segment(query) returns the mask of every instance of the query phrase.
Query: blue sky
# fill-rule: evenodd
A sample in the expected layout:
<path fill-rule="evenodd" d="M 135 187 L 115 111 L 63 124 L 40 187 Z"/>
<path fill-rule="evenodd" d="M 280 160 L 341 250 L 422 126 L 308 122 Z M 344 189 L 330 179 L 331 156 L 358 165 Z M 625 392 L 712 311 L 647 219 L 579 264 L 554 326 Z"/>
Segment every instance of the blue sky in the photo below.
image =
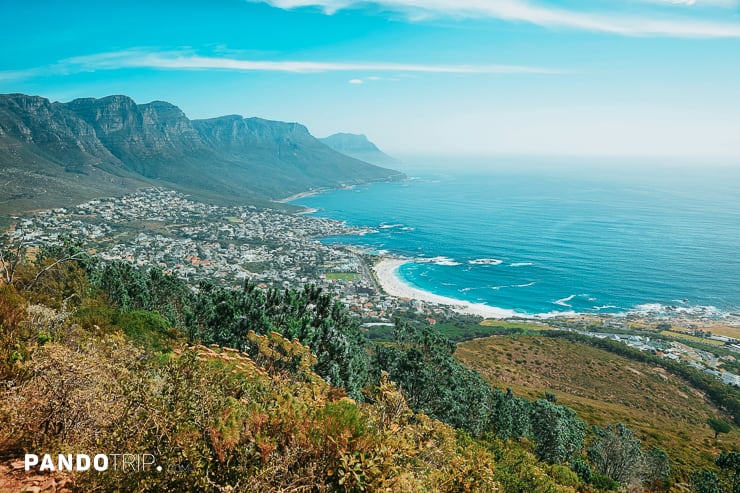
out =
<path fill-rule="evenodd" d="M 181 107 L 191 119 L 236 114 L 305 123 L 316 137 L 342 131 L 363 133 L 388 152 L 399 154 L 488 155 L 502 154 L 683 156 L 692 159 L 729 157 L 740 165 L 740 0 L 592 0 L 588 1 L 504 0 L 264 0 L 70 2 L 0 0 L 3 25 L 0 35 L 0 92 L 23 92 L 61 101 L 126 93 L 140 103 L 163 99 Z"/>

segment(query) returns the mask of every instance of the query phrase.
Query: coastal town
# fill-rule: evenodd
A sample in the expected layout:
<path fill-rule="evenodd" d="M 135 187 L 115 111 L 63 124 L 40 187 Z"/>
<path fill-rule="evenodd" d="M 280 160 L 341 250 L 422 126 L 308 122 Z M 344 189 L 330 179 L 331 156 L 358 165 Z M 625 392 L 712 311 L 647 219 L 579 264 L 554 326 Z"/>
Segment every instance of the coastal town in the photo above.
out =
<path fill-rule="evenodd" d="M 210 280 L 238 289 L 248 280 L 262 288 L 299 289 L 306 284 L 315 284 L 346 306 L 366 328 L 393 325 L 395 316 L 406 313 L 431 324 L 463 314 L 485 318 L 516 319 L 515 312 L 438 296 L 415 289 L 401 282 L 394 272 L 409 259 L 378 255 L 361 248 L 329 241 L 332 237 L 374 234 L 373 227 L 353 227 L 342 222 L 308 215 L 304 211 L 290 212 L 253 206 L 217 206 L 194 201 L 180 193 L 160 188 L 151 188 L 118 198 L 100 198 L 73 207 L 44 210 L 22 217 L 13 217 L 14 225 L 9 232 L 10 241 L 24 243 L 30 250 L 65 241 L 72 241 L 105 261 L 124 261 L 141 268 L 154 267 L 185 280 L 196 290 L 201 281 Z M 629 316 L 592 318 L 587 328 L 574 327 L 572 321 L 551 320 L 550 328 L 577 331 L 587 336 L 620 341 L 634 348 L 686 363 L 731 385 L 740 386 L 740 376 L 723 368 L 723 363 L 733 363 L 740 354 L 740 343 L 734 338 L 714 335 L 708 341 L 722 346 L 722 354 L 705 351 L 684 343 L 679 337 L 674 340 L 624 333 L 637 318 Z"/>
<path fill-rule="evenodd" d="M 16 226 L 9 233 L 11 241 L 24 243 L 31 249 L 65 240 L 72 241 L 106 261 L 125 261 L 142 268 L 155 267 L 185 280 L 196 290 L 199 282 L 207 279 L 232 287 L 241 287 L 247 279 L 263 288 L 298 289 L 307 284 L 314 284 L 329 292 L 366 323 L 391 323 L 393 313 L 399 310 L 412 310 L 434 316 L 452 313 L 451 307 L 391 295 L 381 290 L 371 264 L 378 258 L 357 247 L 322 243 L 321 238 L 371 234 L 376 230 L 369 228 L 355 228 L 338 221 L 254 206 L 223 207 L 196 202 L 177 192 L 158 188 L 151 188 L 118 198 L 95 199 L 74 207 L 45 210 L 23 217 L 13 217 Z"/>

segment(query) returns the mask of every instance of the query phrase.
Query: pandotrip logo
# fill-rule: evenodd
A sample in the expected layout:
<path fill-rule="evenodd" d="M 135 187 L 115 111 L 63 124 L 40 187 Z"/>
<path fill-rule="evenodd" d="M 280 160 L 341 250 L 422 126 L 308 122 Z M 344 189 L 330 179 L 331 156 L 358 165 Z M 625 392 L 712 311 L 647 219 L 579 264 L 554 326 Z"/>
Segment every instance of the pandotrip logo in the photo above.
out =
<path fill-rule="evenodd" d="M 151 471 L 160 472 L 164 471 L 162 465 L 157 465 L 156 457 L 152 454 L 113 453 L 115 454 L 45 454 L 41 455 L 33 454 L 26 454 L 24 459 L 25 471 L 52 472 L 79 472 L 94 471 L 103 472 L 107 471 L 130 472 L 147 472 Z"/>

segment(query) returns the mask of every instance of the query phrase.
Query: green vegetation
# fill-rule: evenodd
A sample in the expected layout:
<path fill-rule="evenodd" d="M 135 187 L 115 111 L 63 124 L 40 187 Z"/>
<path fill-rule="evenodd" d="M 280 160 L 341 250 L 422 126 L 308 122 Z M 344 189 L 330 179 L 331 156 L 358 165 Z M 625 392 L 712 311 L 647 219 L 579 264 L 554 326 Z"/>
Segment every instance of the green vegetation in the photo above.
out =
<path fill-rule="evenodd" d="M 465 315 L 459 315 L 452 317 L 435 321 L 434 329 L 446 338 L 454 342 L 461 342 L 494 335 L 534 335 L 543 330 L 549 330 L 548 326 L 531 322 L 519 321 L 514 322 L 510 321 L 488 320 L 481 321 L 481 317 Z M 372 328 L 368 333 L 368 337 L 373 340 L 384 341 L 393 341 L 394 328 L 381 326 Z M 429 322 L 425 317 L 417 316 L 413 314 L 398 314 L 398 320 L 417 327 L 429 326 Z"/>
<path fill-rule="evenodd" d="M 553 331 L 545 335 L 552 337 L 560 337 L 570 340 L 598 347 L 633 360 L 639 361 L 658 366 L 686 380 L 695 388 L 705 392 L 718 408 L 733 418 L 735 425 L 740 426 L 740 389 L 724 384 L 715 378 L 687 365 L 634 349 L 618 342 L 605 339 L 598 339 L 571 333 Z"/>
<path fill-rule="evenodd" d="M 731 431 L 731 427 L 729 423 L 725 422 L 724 420 L 713 418 L 708 418 L 707 423 L 714 432 L 716 440 L 720 433 L 728 433 Z"/>
<path fill-rule="evenodd" d="M 528 321 L 518 321 L 486 319 L 479 324 L 486 327 L 495 327 L 503 329 L 519 329 L 522 335 L 527 335 L 527 331 L 535 333 L 535 334 L 543 330 L 550 330 L 549 326 L 545 324 Z"/>
<path fill-rule="evenodd" d="M 331 280 L 339 280 L 350 281 L 356 279 L 360 274 L 352 273 L 328 272 L 325 275 L 326 279 Z"/>
<path fill-rule="evenodd" d="M 732 485 L 732 493 L 740 493 L 740 452 L 734 451 L 720 454 L 716 459 L 715 462 L 727 479 L 727 483 Z"/>
<path fill-rule="evenodd" d="M 691 483 L 696 493 L 722 493 L 722 489 L 720 483 L 719 478 L 714 471 L 701 470 L 703 471 L 698 471 L 691 474 Z"/>
<path fill-rule="evenodd" d="M 196 290 L 156 269 L 138 270 L 125 263 L 101 263 L 69 245 L 33 256 L 3 250 L 3 259 L 14 259 L 12 279 L 0 287 L 0 380 L 10 382 L 0 406 L 0 445 L 14 457 L 28 450 L 91 450 L 104 444 L 113 453 L 125 449 L 155 453 L 159 463 L 175 468 L 176 474 L 148 472 L 75 475 L 73 479 L 76 490 L 165 491 L 495 491 L 595 491 L 625 486 L 627 481 L 664 490 L 669 456 L 632 440 L 632 429 L 617 427 L 620 440 L 601 443 L 615 434 L 610 427 L 590 431 L 574 409 L 560 403 L 552 392 L 534 401 L 492 388 L 481 375 L 456 359 L 456 346 L 431 326 L 398 322 L 390 342 L 375 344 L 367 340 L 344 308 L 314 286 L 299 290 L 261 290 L 249 282 L 241 289 L 226 289 L 202 282 Z M 603 467 L 600 451 L 621 447 L 639 458 L 618 472 Z M 731 458 L 715 466 L 730 471 L 734 463 Z M 735 481 L 727 472 L 719 484 Z M 2 263 L 6 281 L 11 264 Z"/>
<path fill-rule="evenodd" d="M 632 429 L 653 469 L 657 469 L 661 462 L 647 454 L 654 448 L 662 449 L 670 459 L 670 483 L 688 482 L 691 471 L 713 467 L 712 459 L 719 451 L 718 447 L 735 451 L 740 445 L 740 431 L 736 428 L 714 440 L 714 433 L 707 424 L 707 418 L 726 419 L 732 418 L 705 401 L 702 394 L 684 380 L 657 366 L 632 360 L 589 345 L 571 341 L 562 337 L 546 337 L 550 331 L 536 337 L 528 336 L 493 337 L 466 342 L 458 346 L 455 356 L 467 366 L 478 371 L 493 385 L 510 388 L 519 395 L 534 399 L 549 391 L 557 394 L 558 402 L 574 409 L 580 418 L 590 425 L 606 428 L 620 422 Z"/>
<path fill-rule="evenodd" d="M 455 345 L 429 326 L 416 327 L 399 323 L 395 330 L 393 344 L 379 345 L 374 348 L 373 365 L 374 372 L 386 371 L 391 379 L 404 389 L 410 406 L 414 409 L 418 409 L 433 417 L 465 430 L 477 437 L 488 430 L 490 408 L 493 398 L 492 390 L 479 374 L 466 368 L 454 358 Z"/>
<path fill-rule="evenodd" d="M 698 337 L 687 334 L 680 332 L 664 330 L 659 333 L 673 338 L 684 339 L 688 341 L 696 342 L 713 346 L 721 346 L 725 344 L 723 342 L 705 338 Z"/>
<path fill-rule="evenodd" d="M 577 457 L 582 451 L 584 446 L 585 426 L 572 409 L 563 406 L 559 406 L 547 399 L 539 399 L 533 405 L 531 421 L 532 436 L 537 443 L 536 453 L 540 459 L 555 464 L 560 464 Z"/>
<path fill-rule="evenodd" d="M 641 471 L 642 454 L 640 440 L 634 437 L 634 432 L 619 422 L 615 427 L 611 426 L 604 428 L 594 427 L 594 433 L 595 437 L 591 446 L 588 450 L 588 456 L 596 471 L 621 483 L 628 483 Z"/>

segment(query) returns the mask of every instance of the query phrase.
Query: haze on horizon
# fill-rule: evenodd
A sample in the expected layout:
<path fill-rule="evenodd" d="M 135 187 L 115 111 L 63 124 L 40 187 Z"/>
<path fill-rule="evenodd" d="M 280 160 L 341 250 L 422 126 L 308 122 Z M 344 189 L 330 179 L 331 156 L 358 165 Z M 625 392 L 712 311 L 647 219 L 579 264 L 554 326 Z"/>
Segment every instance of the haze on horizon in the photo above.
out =
<path fill-rule="evenodd" d="M 316 137 L 339 132 L 363 133 L 389 154 L 681 156 L 685 158 L 727 159 L 740 165 L 740 0 L 600 0 L 588 2 L 544 0 L 253 0 L 128 2 L 124 5 L 85 1 L 72 8 L 60 2 L 1 2 L 6 23 L 0 37 L 6 49 L 0 55 L 0 93 L 23 92 L 61 101 L 126 93 L 138 102 L 166 100 L 182 108 L 191 119 L 234 114 L 305 123 Z"/>

